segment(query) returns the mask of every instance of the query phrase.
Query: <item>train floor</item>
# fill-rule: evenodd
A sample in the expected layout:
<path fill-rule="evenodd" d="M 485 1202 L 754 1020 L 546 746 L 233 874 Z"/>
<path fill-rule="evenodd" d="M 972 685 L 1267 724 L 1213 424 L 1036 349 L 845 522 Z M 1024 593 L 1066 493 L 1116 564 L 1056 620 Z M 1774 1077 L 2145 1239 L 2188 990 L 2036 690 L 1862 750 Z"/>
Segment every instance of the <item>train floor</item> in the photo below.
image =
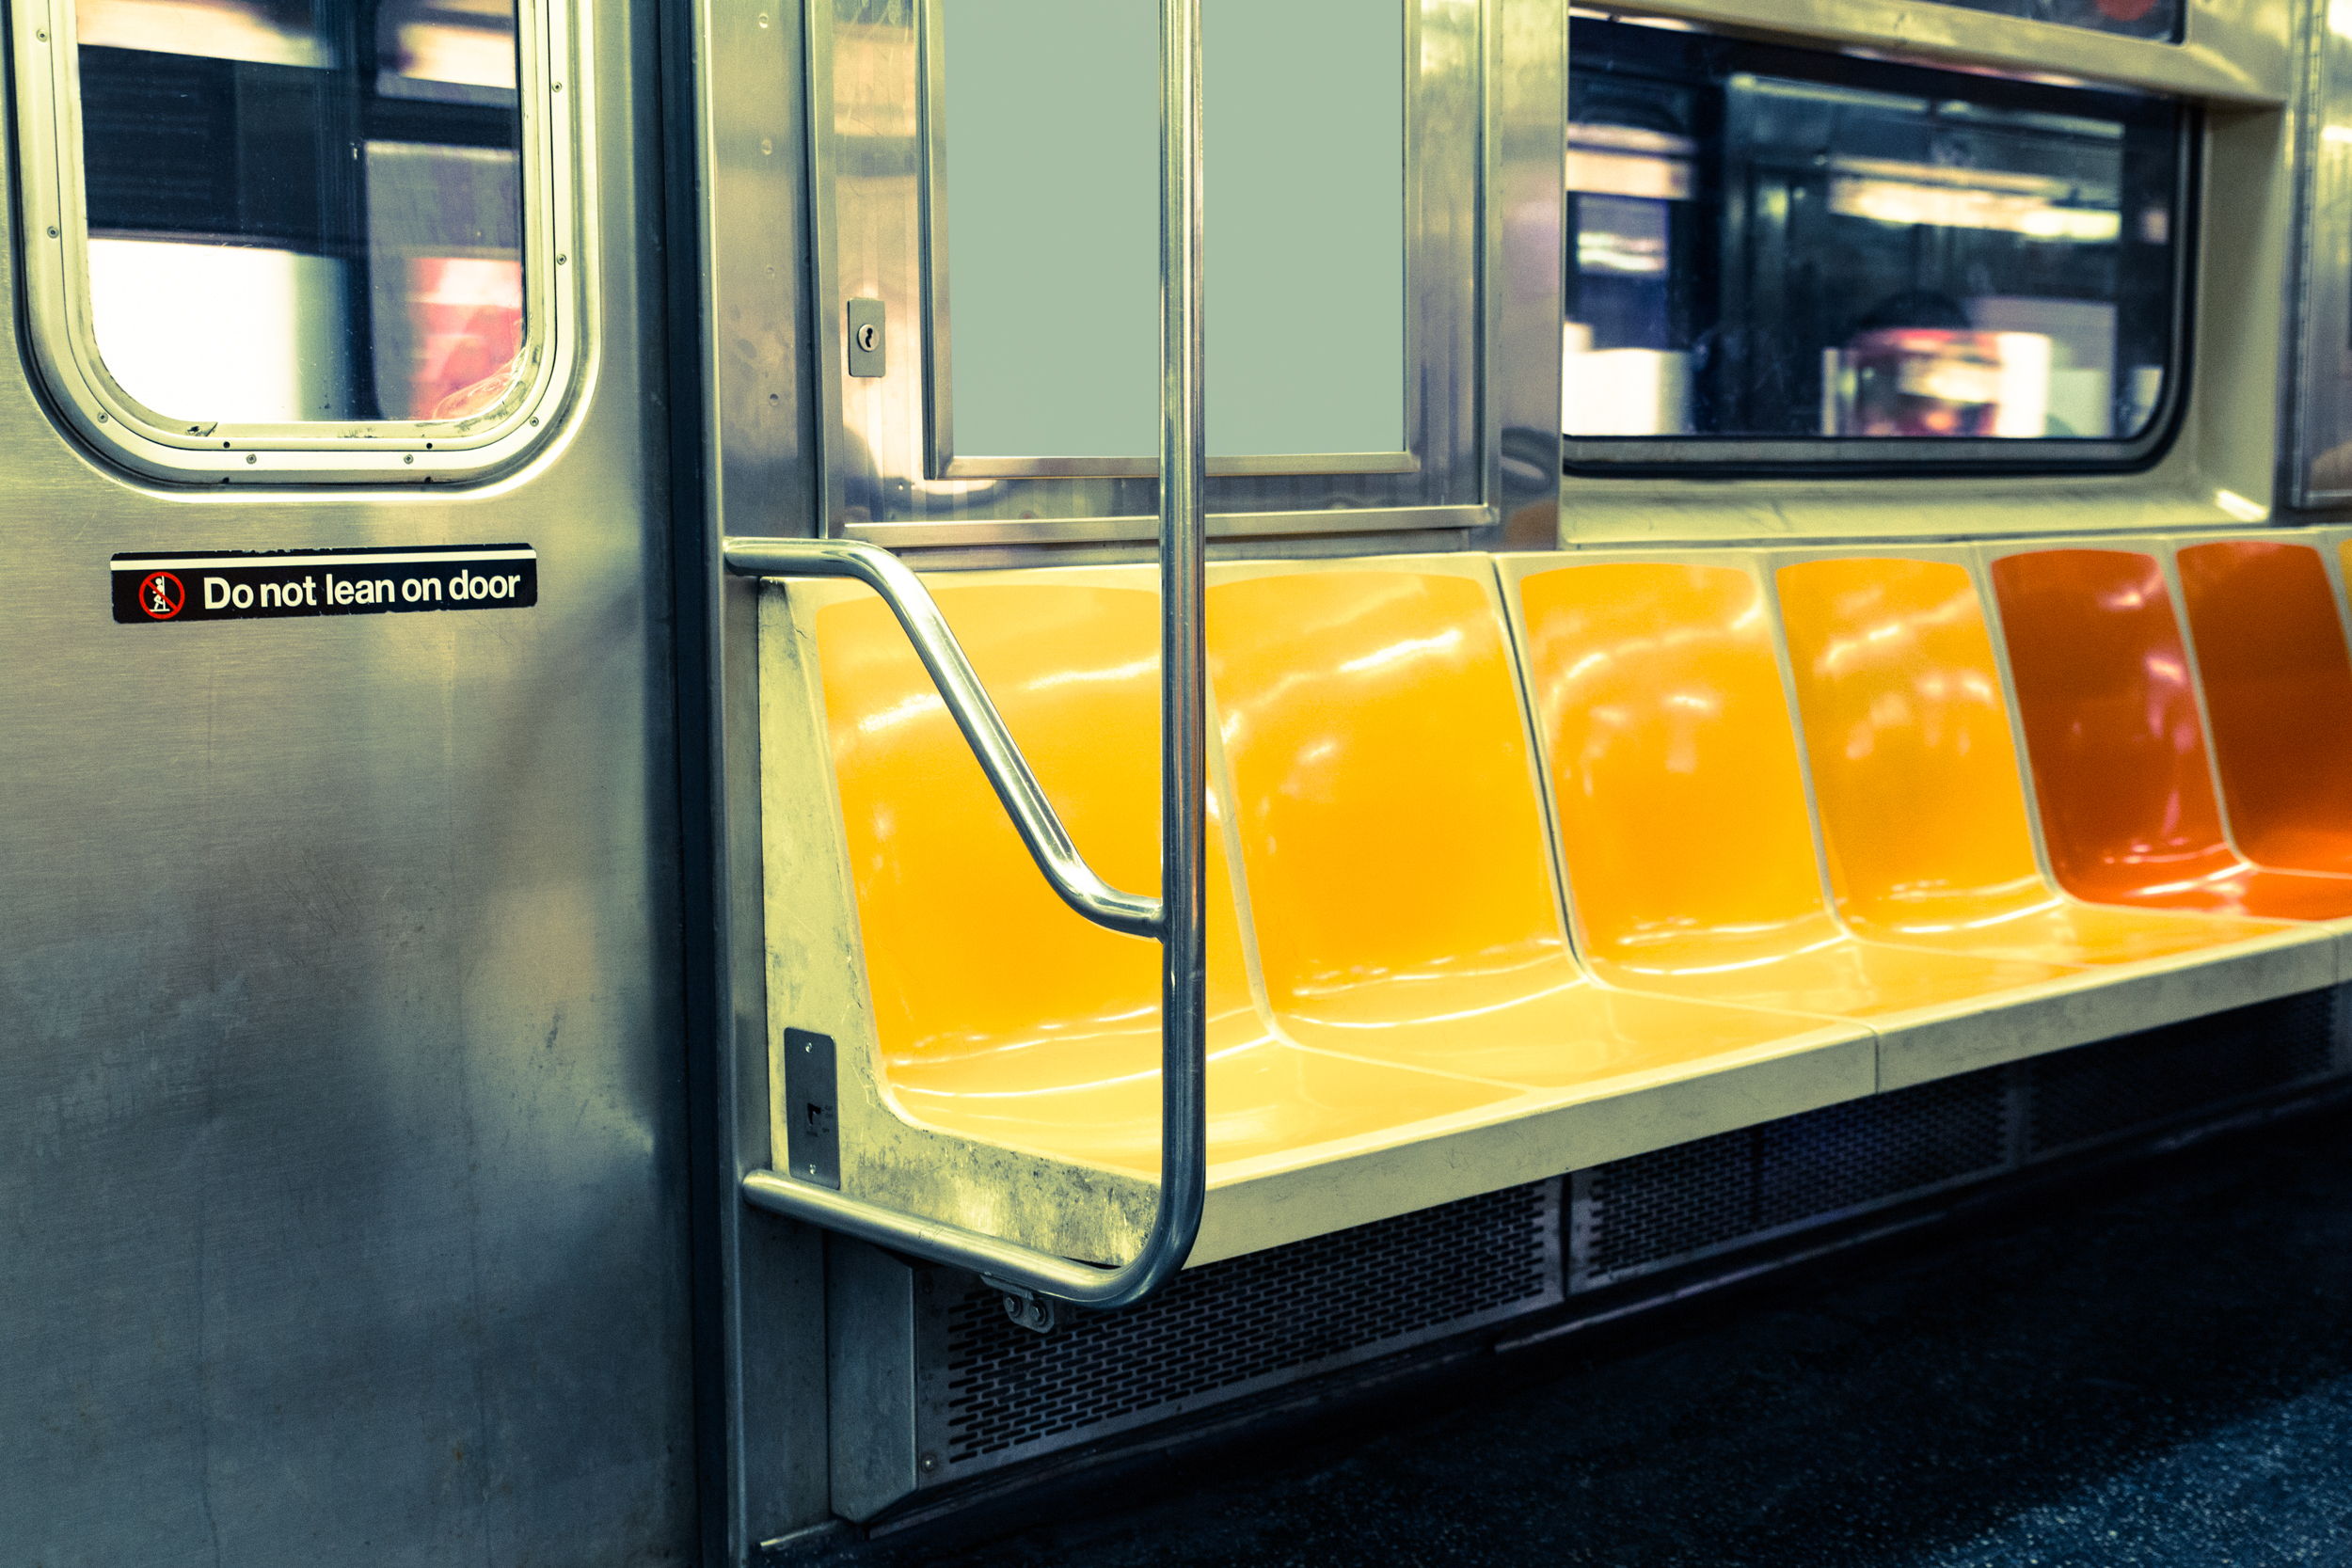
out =
<path fill-rule="evenodd" d="M 2352 1106 L 2077 1180 L 1895 1251 L 1879 1250 L 1602 1341 L 1502 1357 L 1476 1385 L 1438 1388 L 1407 1409 L 1368 1413 L 1030 1503 L 1026 1517 L 931 1527 L 864 1544 L 861 1561 L 960 1568 L 1195 1568 L 1415 1564 L 1923 1568 L 2352 1564 Z"/>

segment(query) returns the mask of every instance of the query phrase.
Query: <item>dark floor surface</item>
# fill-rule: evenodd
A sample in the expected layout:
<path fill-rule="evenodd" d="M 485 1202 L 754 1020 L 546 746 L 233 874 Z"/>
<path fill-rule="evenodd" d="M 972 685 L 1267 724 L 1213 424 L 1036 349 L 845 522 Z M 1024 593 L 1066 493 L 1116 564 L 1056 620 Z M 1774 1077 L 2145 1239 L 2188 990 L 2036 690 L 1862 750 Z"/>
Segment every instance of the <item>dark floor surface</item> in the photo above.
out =
<path fill-rule="evenodd" d="M 1040 1500 L 1040 1513 L 1096 1512 L 982 1542 L 950 1527 L 866 1547 L 880 1560 L 964 1568 L 1490 1564 L 1886 1568 L 2042 1565 L 2352 1564 L 2352 1112 L 2339 1110 L 2092 1178 L 1899 1251 L 1883 1250 L 1610 1340 L 1518 1353 L 1456 1397 L 1385 1413 L 1068 1497 Z"/>

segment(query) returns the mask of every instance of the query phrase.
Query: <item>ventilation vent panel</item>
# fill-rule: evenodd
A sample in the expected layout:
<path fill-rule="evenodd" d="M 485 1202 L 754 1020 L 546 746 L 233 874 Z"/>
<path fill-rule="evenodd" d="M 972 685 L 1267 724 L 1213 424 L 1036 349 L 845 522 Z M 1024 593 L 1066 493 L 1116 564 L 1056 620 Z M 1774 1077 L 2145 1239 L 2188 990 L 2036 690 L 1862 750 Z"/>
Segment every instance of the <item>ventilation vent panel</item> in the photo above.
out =
<path fill-rule="evenodd" d="M 1752 1129 L 1579 1171 L 1571 1177 L 1570 1291 L 1593 1290 L 1999 1173 L 2035 1160 L 2224 1110 L 2248 1097 L 2328 1076 L 2337 1069 L 2339 991 L 2304 993 L 1801 1115 Z"/>
<path fill-rule="evenodd" d="M 1070 1312 L 1051 1334 L 1040 1335 L 1009 1323 L 996 1292 L 942 1270 L 932 1277 L 944 1299 L 925 1335 L 938 1354 L 925 1356 L 920 1429 L 931 1464 L 925 1479 L 964 1473 L 1241 1396 L 1254 1390 L 1556 1303 L 1562 1298 L 1557 1236 L 1558 1182 L 1545 1180 L 1184 1272 L 1150 1303 L 1117 1313 Z"/>

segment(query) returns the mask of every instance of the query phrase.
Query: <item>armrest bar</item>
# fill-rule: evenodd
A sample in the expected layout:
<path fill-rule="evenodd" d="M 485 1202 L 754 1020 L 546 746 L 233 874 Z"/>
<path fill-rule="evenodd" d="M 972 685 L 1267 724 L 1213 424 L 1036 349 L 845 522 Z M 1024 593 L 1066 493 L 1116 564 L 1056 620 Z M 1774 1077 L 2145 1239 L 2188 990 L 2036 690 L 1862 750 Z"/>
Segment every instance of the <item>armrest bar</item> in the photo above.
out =
<path fill-rule="evenodd" d="M 974 1271 L 997 1283 L 1098 1308 L 1136 1304 L 1180 1272 L 1198 1234 L 1205 1200 L 1205 858 L 1204 447 L 1202 405 L 1200 0 L 1161 0 L 1162 170 L 1160 559 L 1162 601 L 1161 782 L 1162 895 L 1157 901 L 1116 892 L 1098 879 L 1076 851 L 931 599 L 913 572 L 882 549 L 842 541 L 738 539 L 724 543 L 726 569 L 743 575 L 850 577 L 868 583 L 890 604 L 1041 869 L 1073 909 L 1108 927 L 1163 942 L 1162 1174 L 1154 1219 L 1136 1258 L 1117 1267 L 1097 1267 L 792 1180 L 773 1170 L 752 1170 L 741 1182 L 746 1201 L 919 1257 Z"/>
<path fill-rule="evenodd" d="M 1080 914 L 1111 929 L 1148 939 L 1159 936 L 1161 901 L 1115 891 L 1095 873 L 1076 849 L 935 603 L 914 572 L 879 546 L 842 540 L 731 538 L 723 545 L 728 570 L 752 577 L 852 578 L 872 587 L 892 610 L 1041 872 L 1059 896 Z"/>

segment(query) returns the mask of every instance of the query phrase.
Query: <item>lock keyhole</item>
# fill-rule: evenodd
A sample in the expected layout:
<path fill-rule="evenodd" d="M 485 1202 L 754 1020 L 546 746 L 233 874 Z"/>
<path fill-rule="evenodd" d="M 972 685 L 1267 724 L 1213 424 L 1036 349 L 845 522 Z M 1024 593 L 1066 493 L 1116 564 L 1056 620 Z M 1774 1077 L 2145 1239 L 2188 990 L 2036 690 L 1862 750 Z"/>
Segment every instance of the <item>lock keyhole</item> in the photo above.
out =
<path fill-rule="evenodd" d="M 848 372 L 853 377 L 881 377 L 886 373 L 887 337 L 885 309 L 882 300 L 872 298 L 856 298 L 847 302 Z"/>

